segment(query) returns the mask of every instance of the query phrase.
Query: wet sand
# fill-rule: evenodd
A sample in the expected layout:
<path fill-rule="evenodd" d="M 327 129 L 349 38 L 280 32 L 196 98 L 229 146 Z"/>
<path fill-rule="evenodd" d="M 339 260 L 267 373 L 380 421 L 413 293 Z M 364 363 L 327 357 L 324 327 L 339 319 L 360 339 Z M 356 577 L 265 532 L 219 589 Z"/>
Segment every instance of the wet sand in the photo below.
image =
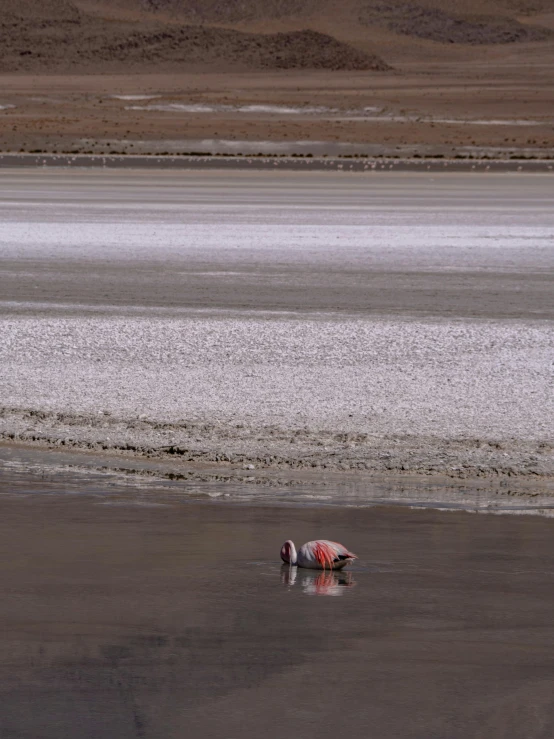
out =
<path fill-rule="evenodd" d="M 154 504 L 132 488 L 106 493 L 98 483 L 67 488 L 65 496 L 46 484 L 3 481 L 0 487 L 0 584 L 4 601 L 0 617 L 1 737 L 54 739 L 156 737 L 281 737 L 292 733 L 304 737 L 350 737 L 528 739 L 551 736 L 554 730 L 552 627 L 554 554 L 552 523 L 531 517 L 498 517 L 385 508 L 357 509 L 252 506 L 187 503 L 170 496 Z M 345 542 L 361 557 L 347 575 L 323 577 L 299 571 L 295 579 L 277 561 L 280 543 L 289 536 L 298 542 L 325 535 Z"/>
<path fill-rule="evenodd" d="M 2 438 L 44 446 L 88 449 L 188 463 L 207 463 L 257 476 L 262 471 L 298 470 L 497 478 L 501 476 L 532 478 L 539 486 L 552 479 L 552 372 L 553 194 L 550 175 L 381 173 L 377 174 L 48 170 L 6 170 L 1 173 L 2 270 L 0 276 L 2 336 L 0 381 Z"/>
<path fill-rule="evenodd" d="M 354 507 L 393 506 L 507 515 L 528 515 L 554 518 L 554 489 L 550 481 L 532 476 L 505 476 L 470 478 L 437 473 L 429 475 L 383 472 L 365 473 L 358 468 L 350 470 L 322 470 L 317 467 L 288 468 L 272 465 L 260 466 L 225 463 L 203 459 L 188 459 L 185 463 L 180 455 L 125 453 L 118 449 L 103 451 L 69 445 L 54 448 L 50 445 L 38 445 L 27 442 L 0 442 L 0 485 L 22 491 L 39 489 L 43 491 L 80 493 L 83 486 L 106 494 L 138 494 L 142 503 L 150 505 L 177 499 L 191 502 L 220 501 L 237 504 Z"/>

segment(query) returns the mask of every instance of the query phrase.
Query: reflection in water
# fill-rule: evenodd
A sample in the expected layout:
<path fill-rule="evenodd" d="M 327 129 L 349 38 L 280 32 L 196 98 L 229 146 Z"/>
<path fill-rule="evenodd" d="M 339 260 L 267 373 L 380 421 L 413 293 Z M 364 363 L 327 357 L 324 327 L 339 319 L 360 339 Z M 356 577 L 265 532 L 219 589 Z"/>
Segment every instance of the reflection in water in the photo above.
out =
<path fill-rule="evenodd" d="M 291 588 L 299 582 L 305 594 L 310 595 L 339 596 L 343 594 L 345 588 L 352 587 L 356 584 L 352 576 L 351 572 L 346 572 L 342 570 L 332 571 L 326 570 L 322 571 L 301 569 L 297 567 L 284 564 L 281 568 L 281 583 L 285 586 Z"/>

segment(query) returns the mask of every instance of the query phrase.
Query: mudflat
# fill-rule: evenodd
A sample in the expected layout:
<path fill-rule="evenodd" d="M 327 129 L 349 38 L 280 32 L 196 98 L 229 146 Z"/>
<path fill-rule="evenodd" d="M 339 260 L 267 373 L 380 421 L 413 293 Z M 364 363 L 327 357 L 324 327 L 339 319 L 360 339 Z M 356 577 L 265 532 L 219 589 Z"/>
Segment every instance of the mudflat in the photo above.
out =
<path fill-rule="evenodd" d="M 203 462 L 255 476 L 262 470 L 315 470 L 332 472 L 445 474 L 462 477 L 524 477 L 542 485 L 552 476 L 552 342 L 553 206 L 550 175 L 512 174 L 316 173 L 6 170 L 2 174 L 2 395 L 2 435 L 5 440 L 153 457 L 182 463 Z"/>
<path fill-rule="evenodd" d="M 131 487 L 108 494 L 84 481 L 64 493 L 40 482 L 14 484 L 3 478 L 0 499 L 0 585 L 4 597 L 0 621 L 1 736 L 72 738 L 182 737 L 281 736 L 293 732 L 304 737 L 369 736 L 427 739 L 431 737 L 535 738 L 550 736 L 554 730 L 552 699 L 553 590 L 554 548 L 550 522 L 533 517 L 477 515 L 394 509 L 272 507 L 184 503 L 176 495 L 147 499 Z M 360 557 L 350 571 L 336 575 L 282 569 L 278 557 L 281 542 L 290 537 L 299 543 L 323 534 L 348 544 Z"/>
<path fill-rule="evenodd" d="M 441 173 L 372 172 L 348 173 L 127 170 L 116 171 L 32 169 L 26 172 L 8 168 L 0 172 L 0 214 L 3 240 L 0 291 L 3 311 L 27 312 L 40 303 L 50 313 L 60 310 L 71 315 L 101 311 L 167 309 L 173 317 L 183 310 L 245 311 L 263 318 L 269 312 L 329 316 L 394 316 L 414 318 L 550 319 L 554 317 L 552 228 L 554 228 L 552 175 L 449 173 L 445 164 Z"/>

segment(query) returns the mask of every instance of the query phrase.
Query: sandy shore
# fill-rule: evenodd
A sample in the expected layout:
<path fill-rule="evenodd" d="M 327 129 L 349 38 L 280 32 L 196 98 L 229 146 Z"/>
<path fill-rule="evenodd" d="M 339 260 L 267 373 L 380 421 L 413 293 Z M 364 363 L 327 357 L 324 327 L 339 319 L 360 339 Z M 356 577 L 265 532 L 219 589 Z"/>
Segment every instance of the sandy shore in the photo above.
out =
<path fill-rule="evenodd" d="M 5 440 L 106 451 L 244 470 L 313 470 L 337 472 L 531 478 L 540 485 L 552 480 L 552 352 L 553 199 L 549 175 L 472 175 L 243 173 L 6 170 L 1 173 L 2 296 L 1 431 Z"/>

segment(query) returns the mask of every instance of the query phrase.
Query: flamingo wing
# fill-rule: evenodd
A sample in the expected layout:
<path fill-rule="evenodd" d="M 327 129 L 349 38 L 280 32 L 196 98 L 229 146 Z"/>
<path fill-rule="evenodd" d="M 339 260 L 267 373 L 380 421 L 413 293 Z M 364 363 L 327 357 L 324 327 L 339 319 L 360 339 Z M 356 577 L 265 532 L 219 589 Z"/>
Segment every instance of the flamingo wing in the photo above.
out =
<path fill-rule="evenodd" d="M 356 556 L 339 543 L 327 540 L 316 540 L 308 542 L 302 546 L 298 552 L 298 562 L 300 566 L 317 569 L 336 569 L 345 565 L 349 560 L 356 559 Z"/>

